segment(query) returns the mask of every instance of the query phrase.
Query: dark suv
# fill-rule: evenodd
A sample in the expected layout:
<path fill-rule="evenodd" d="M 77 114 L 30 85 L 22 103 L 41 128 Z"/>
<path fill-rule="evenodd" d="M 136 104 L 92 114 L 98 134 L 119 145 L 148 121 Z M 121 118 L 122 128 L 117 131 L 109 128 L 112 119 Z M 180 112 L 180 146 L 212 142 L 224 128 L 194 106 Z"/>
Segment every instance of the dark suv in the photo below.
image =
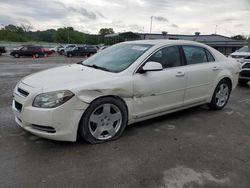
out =
<path fill-rule="evenodd" d="M 88 56 L 88 57 L 96 53 L 97 53 L 97 49 L 95 47 L 91 46 L 86 46 L 82 47 L 76 47 L 69 50 L 65 52 L 65 54 L 67 57 L 78 56 Z"/>
<path fill-rule="evenodd" d="M 12 51 L 10 54 L 11 55 L 17 58 L 19 58 L 21 56 L 32 56 L 36 58 L 41 57 L 39 56 L 44 56 L 43 48 L 39 46 L 27 45 L 23 45 L 25 46 L 22 46 L 17 49 Z"/>
<path fill-rule="evenodd" d="M 6 53 L 6 51 L 5 47 L 1 47 L 0 45 L 0 55 L 1 57 L 2 53 Z"/>

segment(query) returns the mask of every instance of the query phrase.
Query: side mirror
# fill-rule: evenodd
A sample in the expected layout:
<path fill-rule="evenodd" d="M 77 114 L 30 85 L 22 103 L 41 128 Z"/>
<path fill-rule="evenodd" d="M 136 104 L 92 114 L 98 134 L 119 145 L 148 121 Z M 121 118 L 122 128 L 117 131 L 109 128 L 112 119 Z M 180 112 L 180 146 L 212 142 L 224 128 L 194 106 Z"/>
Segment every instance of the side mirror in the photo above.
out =
<path fill-rule="evenodd" d="M 142 68 L 142 72 L 153 71 L 159 71 L 163 70 L 163 68 L 161 64 L 157 62 L 150 61 L 146 63 Z"/>

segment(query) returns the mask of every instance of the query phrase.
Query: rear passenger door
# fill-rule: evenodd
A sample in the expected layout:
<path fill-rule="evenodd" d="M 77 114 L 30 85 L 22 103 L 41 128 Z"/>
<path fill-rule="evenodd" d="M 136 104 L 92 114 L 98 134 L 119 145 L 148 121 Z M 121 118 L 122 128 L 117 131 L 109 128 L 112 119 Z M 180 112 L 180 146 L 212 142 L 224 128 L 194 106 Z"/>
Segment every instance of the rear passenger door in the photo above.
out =
<path fill-rule="evenodd" d="M 209 98 L 210 96 L 210 88 L 211 88 L 213 84 L 213 80 L 216 75 L 219 68 L 217 63 L 216 63 L 214 58 L 210 52 L 206 49 L 201 47 L 195 46 L 182 46 L 183 52 L 185 58 L 186 66 L 187 81 L 185 93 L 184 98 L 184 105 L 185 105 L 202 102 Z"/>
<path fill-rule="evenodd" d="M 20 49 L 19 54 L 19 55 L 23 56 L 27 56 L 28 54 L 28 48 L 29 47 L 25 46 L 24 47 Z"/>

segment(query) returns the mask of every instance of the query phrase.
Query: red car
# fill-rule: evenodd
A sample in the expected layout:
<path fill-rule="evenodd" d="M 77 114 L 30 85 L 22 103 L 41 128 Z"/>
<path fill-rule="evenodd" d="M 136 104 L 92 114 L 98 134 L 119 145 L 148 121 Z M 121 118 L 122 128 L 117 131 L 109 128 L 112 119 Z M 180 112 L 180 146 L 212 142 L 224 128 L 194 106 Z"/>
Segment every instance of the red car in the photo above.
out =
<path fill-rule="evenodd" d="M 42 50 L 45 56 L 48 55 L 46 56 L 53 54 L 53 50 L 52 52 L 49 48 L 42 48 Z"/>

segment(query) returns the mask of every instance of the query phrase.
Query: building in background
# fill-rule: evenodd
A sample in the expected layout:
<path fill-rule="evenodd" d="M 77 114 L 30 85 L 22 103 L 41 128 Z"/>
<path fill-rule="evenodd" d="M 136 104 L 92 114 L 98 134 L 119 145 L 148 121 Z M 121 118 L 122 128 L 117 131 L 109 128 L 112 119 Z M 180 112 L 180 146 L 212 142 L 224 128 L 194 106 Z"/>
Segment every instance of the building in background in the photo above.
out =
<path fill-rule="evenodd" d="M 187 35 L 169 34 L 166 32 L 162 32 L 161 34 L 145 33 L 141 33 L 125 32 L 123 33 L 118 33 L 107 35 L 105 36 L 106 40 L 110 40 L 110 44 L 113 44 L 124 41 L 139 40 L 146 40 L 159 39 L 180 40 L 184 40 L 195 41 L 203 43 L 208 45 L 216 49 L 225 55 L 228 55 L 233 52 L 245 45 L 247 45 L 247 41 L 236 40 L 225 36 L 215 34 L 207 35 L 202 35 L 198 32 L 197 32 L 193 35 Z"/>

